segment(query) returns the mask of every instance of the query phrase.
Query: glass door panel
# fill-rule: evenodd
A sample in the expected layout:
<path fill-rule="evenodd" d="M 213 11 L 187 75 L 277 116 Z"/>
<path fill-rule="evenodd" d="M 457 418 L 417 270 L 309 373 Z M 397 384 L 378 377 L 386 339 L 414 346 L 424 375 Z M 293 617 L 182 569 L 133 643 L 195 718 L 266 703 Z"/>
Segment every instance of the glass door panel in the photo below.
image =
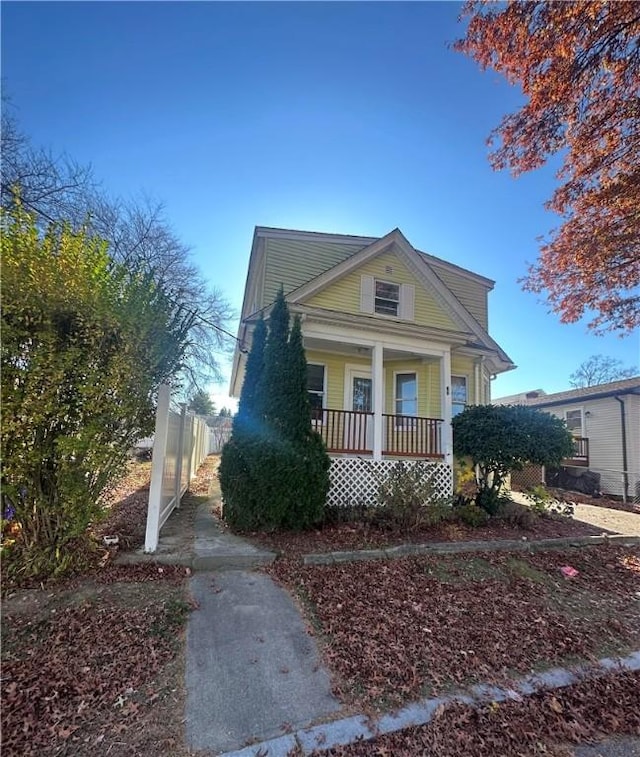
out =
<path fill-rule="evenodd" d="M 352 410 L 369 413 L 372 413 L 372 379 L 355 375 L 352 380 Z"/>

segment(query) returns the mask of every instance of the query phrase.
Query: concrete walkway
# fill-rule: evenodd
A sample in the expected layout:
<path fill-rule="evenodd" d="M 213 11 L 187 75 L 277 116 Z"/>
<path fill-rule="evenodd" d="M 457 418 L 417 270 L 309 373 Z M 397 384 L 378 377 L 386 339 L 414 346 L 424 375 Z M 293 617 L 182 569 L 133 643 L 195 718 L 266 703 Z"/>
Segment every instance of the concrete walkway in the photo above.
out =
<path fill-rule="evenodd" d="M 233 570 L 219 573 L 204 572 L 196 574 L 190 581 L 190 589 L 200 608 L 190 615 L 187 632 L 186 683 L 187 690 L 186 721 L 187 744 L 190 748 L 212 754 L 238 749 L 252 743 L 271 739 L 310 725 L 340 709 L 340 703 L 332 696 L 328 674 L 321 668 L 313 637 L 308 634 L 300 615 L 289 595 L 264 574 Z"/>
<path fill-rule="evenodd" d="M 143 548 L 130 552 L 121 553 L 116 559 L 116 563 L 129 564 L 151 562 L 156 563 L 187 566 L 196 571 L 203 571 L 237 569 L 250 569 L 271 563 L 276 558 L 276 553 L 256 547 L 245 540 L 228 532 L 213 514 L 213 499 L 195 506 L 187 504 L 172 513 L 161 531 L 157 551 L 152 554 L 145 554 Z"/>
<path fill-rule="evenodd" d="M 594 526 L 613 533 L 636 536 L 640 536 L 640 512 L 637 513 L 579 503 L 574 505 L 574 519 Z M 510 490 L 509 495 L 516 501 L 525 505 L 530 505 L 529 501 L 523 493 Z M 566 494 L 570 499 L 570 493 Z"/>
<path fill-rule="evenodd" d="M 211 501 L 199 506 L 195 516 L 194 527 L 194 535 L 192 569 L 202 571 L 231 569 L 252 568 L 271 563 L 276 557 L 275 553 L 256 547 L 244 539 L 236 536 L 225 530 L 217 519 L 213 516 Z"/>
<path fill-rule="evenodd" d="M 263 573 L 249 571 L 275 560 L 275 553 L 260 549 L 226 530 L 213 513 L 214 498 L 198 505 L 185 504 L 171 515 L 161 532 L 157 553 L 147 555 L 141 550 L 120 556 L 120 562 L 156 562 L 189 566 L 195 571 L 189 582 L 189 590 L 198 607 L 189 615 L 186 644 L 186 739 L 189 747 L 205 754 L 216 754 L 282 735 L 288 731 L 310 726 L 339 710 L 341 704 L 332 696 L 329 676 L 322 668 L 313 637 L 309 635 L 299 612 L 289 594 Z"/>

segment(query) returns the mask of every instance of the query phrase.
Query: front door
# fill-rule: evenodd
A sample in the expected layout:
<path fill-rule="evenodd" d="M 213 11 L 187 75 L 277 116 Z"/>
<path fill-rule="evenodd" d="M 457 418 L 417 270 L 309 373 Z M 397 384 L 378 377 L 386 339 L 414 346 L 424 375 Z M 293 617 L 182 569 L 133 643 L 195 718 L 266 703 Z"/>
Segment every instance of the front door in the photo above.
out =
<path fill-rule="evenodd" d="M 347 414 L 344 430 L 344 438 L 345 448 L 351 451 L 358 452 L 371 451 L 373 442 L 373 396 L 372 391 L 373 387 L 371 373 L 365 369 L 349 369 L 346 385 L 345 408 L 353 412 Z"/>

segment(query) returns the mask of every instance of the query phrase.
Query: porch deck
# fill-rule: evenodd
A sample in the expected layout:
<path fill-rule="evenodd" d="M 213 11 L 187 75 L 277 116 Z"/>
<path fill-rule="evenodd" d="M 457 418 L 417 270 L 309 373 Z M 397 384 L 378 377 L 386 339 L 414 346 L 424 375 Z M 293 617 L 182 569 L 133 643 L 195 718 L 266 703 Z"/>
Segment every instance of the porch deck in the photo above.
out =
<path fill-rule="evenodd" d="M 562 464 L 565 466 L 574 467 L 589 467 L 589 439 L 584 437 L 574 437 L 574 450 L 572 456 L 563 460 Z"/>
<path fill-rule="evenodd" d="M 444 457 L 442 446 L 442 419 L 382 413 L 383 439 L 382 454 L 387 457 L 401 457 L 439 459 Z M 326 445 L 328 452 L 338 454 L 369 455 L 373 453 L 373 436 L 374 414 L 370 412 L 324 408 L 317 411 L 312 419 L 312 427 L 319 433 Z"/>

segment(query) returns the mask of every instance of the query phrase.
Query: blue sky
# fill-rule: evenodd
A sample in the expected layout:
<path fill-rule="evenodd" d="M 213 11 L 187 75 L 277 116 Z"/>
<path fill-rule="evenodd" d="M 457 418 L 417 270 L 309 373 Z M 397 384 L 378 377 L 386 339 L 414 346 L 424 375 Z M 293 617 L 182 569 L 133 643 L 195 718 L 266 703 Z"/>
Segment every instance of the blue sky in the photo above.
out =
<path fill-rule="evenodd" d="M 590 355 L 601 353 L 637 366 L 640 356 L 640 338 L 595 337 L 582 324 L 562 325 L 538 296 L 522 292 L 517 280 L 537 254 L 536 238 L 552 229 L 558 220 L 542 207 L 556 185 L 552 166 L 517 179 L 490 169 L 485 140 L 492 128 L 521 102 L 519 92 L 446 46 L 462 34 L 457 3 L 395 3 L 6 2 L 2 4 L 2 76 L 19 122 L 35 143 L 90 163 L 108 191 L 126 196 L 144 192 L 164 201 L 175 230 L 192 249 L 194 261 L 239 312 L 254 225 L 264 225 L 375 236 L 399 227 L 414 246 L 496 280 L 490 299 L 490 332 L 519 367 L 492 383 L 493 397 L 538 388 L 556 392 L 568 388 L 569 374 Z M 213 388 L 222 404 L 227 386 Z"/>

